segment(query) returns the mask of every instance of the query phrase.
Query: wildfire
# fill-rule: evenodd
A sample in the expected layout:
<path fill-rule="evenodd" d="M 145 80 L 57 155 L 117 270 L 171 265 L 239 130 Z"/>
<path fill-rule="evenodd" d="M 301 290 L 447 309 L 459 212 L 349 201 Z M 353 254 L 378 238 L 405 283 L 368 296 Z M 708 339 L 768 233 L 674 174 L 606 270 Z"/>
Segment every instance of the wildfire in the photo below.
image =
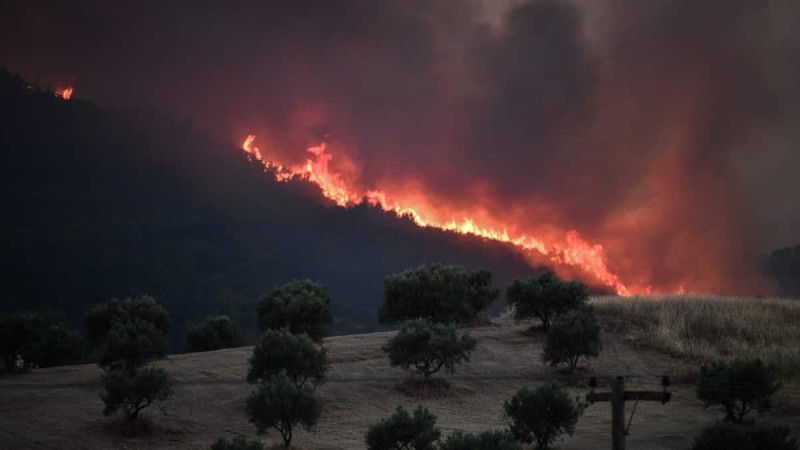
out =
<path fill-rule="evenodd" d="M 73 88 L 71 86 L 62 89 L 58 89 L 55 91 L 55 95 L 65 100 L 70 100 L 72 96 L 73 92 Z"/>
<path fill-rule="evenodd" d="M 334 155 L 327 153 L 325 143 L 306 150 L 314 156 L 301 165 L 287 166 L 268 160 L 258 147 L 254 145 L 255 135 L 248 135 L 241 146 L 244 151 L 264 165 L 265 169 L 273 173 L 277 181 L 286 182 L 296 177 L 305 179 L 317 185 L 325 197 L 342 207 L 356 206 L 365 202 L 373 206 L 378 206 L 401 217 L 407 217 L 421 227 L 430 227 L 467 235 L 473 235 L 492 240 L 507 243 L 527 252 L 537 252 L 556 264 L 576 267 L 621 295 L 627 296 L 636 293 L 628 287 L 608 268 L 602 245 L 586 242 L 575 229 L 568 231 L 562 239 L 539 237 L 524 233 L 510 233 L 507 226 L 482 212 L 471 214 L 459 214 L 462 218 L 458 220 L 452 217 L 446 218 L 441 208 L 434 207 L 422 194 L 397 193 L 393 195 L 383 190 L 360 190 L 353 188 L 353 183 L 348 183 L 341 174 L 330 171 L 329 164 Z"/>

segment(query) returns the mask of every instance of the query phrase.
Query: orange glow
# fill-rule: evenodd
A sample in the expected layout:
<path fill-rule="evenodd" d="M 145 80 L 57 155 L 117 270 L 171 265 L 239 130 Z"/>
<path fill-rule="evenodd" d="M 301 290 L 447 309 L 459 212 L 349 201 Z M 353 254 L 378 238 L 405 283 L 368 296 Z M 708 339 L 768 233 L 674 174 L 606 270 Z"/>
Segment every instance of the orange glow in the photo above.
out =
<path fill-rule="evenodd" d="M 340 174 L 330 170 L 329 163 L 333 158 L 324 143 L 306 150 L 314 156 L 301 165 L 286 166 L 267 159 L 260 149 L 254 145 L 255 135 L 248 135 L 242 144 L 242 149 L 253 159 L 260 161 L 268 171 L 274 174 L 276 181 L 285 182 L 297 177 L 316 184 L 325 197 L 342 207 L 351 207 L 365 202 L 401 217 L 407 217 L 420 227 L 429 227 L 511 244 L 527 254 L 539 254 L 556 265 L 574 267 L 584 274 L 621 295 L 627 296 L 648 291 L 650 287 L 634 288 L 628 287 L 608 267 L 602 245 L 589 243 L 575 230 L 541 236 L 522 231 L 508 231 L 520 228 L 503 222 L 476 206 L 474 210 L 463 211 L 438 204 L 434 206 L 435 201 L 423 192 L 406 189 L 389 192 L 384 190 L 370 189 L 361 190 L 355 187 L 355 183 L 347 180 Z"/>
<path fill-rule="evenodd" d="M 71 87 L 72 86 L 61 89 L 57 89 L 55 93 L 56 96 L 61 98 L 65 100 L 70 100 L 72 96 L 73 92 L 73 88 Z"/>

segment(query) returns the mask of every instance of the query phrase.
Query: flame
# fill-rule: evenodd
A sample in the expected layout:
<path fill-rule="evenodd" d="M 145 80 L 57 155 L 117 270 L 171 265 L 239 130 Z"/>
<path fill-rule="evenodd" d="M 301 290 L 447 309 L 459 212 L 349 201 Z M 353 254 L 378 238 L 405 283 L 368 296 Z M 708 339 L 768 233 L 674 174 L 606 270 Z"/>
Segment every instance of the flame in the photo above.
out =
<path fill-rule="evenodd" d="M 61 89 L 60 88 L 55 91 L 55 95 L 58 97 L 62 98 L 64 100 L 70 100 L 72 96 L 73 92 L 73 88 L 69 85 L 68 87 Z"/>
<path fill-rule="evenodd" d="M 397 192 L 393 195 L 383 190 L 358 190 L 346 181 L 343 176 L 330 170 L 329 163 L 333 158 L 332 154 L 326 152 L 326 143 L 306 149 L 314 156 L 301 165 L 287 166 L 269 160 L 254 143 L 256 135 L 248 135 L 242 144 L 242 149 L 253 159 L 260 161 L 268 172 L 272 173 L 277 181 L 284 182 L 297 178 L 304 179 L 317 185 L 325 197 L 342 207 L 356 206 L 365 202 L 401 217 L 407 217 L 420 227 L 429 227 L 511 244 L 527 253 L 537 252 L 556 264 L 575 267 L 621 295 L 626 296 L 649 291 L 650 287 L 634 288 L 628 287 L 608 267 L 603 247 L 599 244 L 592 244 L 583 239 L 576 230 L 570 230 L 564 234 L 562 239 L 533 235 L 522 232 L 509 232 L 506 224 L 494 219 L 484 211 L 463 212 L 460 218 L 445 218 L 441 207 L 436 207 L 424 194 L 416 192 Z"/>

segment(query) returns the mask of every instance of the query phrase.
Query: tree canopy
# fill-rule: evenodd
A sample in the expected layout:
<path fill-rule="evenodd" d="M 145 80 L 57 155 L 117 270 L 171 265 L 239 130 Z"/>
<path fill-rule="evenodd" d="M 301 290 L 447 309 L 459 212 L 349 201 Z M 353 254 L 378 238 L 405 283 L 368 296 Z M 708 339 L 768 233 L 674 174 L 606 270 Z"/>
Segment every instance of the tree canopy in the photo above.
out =
<path fill-rule="evenodd" d="M 725 411 L 726 419 L 733 422 L 741 423 L 748 414 L 755 411 L 761 414 L 770 409 L 772 395 L 779 389 L 780 385 L 776 378 L 774 371 L 769 368 L 759 359 L 746 361 L 741 359 L 730 363 L 723 361 L 717 361 L 706 364 L 701 367 L 699 385 L 697 391 L 697 398 L 705 402 L 706 408 L 715 405 L 721 406 Z"/>
<path fill-rule="evenodd" d="M 578 363 L 581 358 L 597 357 L 602 347 L 600 332 L 600 327 L 593 309 L 590 305 L 585 305 L 578 309 L 573 310 L 558 316 L 547 334 L 543 352 L 541 356 L 543 361 L 553 366 L 563 363 L 568 365 L 570 373 L 574 373 Z"/>
<path fill-rule="evenodd" d="M 268 330 L 264 332 L 255 346 L 252 355 L 249 360 L 248 381 L 252 383 L 261 380 L 267 380 L 282 373 L 299 386 L 303 386 L 310 381 L 313 386 L 319 385 L 324 381 L 328 366 L 326 350 L 317 346 L 306 334 L 296 335 L 283 328 L 283 330 Z"/>
<path fill-rule="evenodd" d="M 436 425 L 436 418 L 426 407 L 418 406 L 411 415 L 403 406 L 398 406 L 393 415 L 369 426 L 365 438 L 365 442 L 368 450 L 395 450 L 399 449 L 416 450 L 436 450 L 436 444 L 441 434 L 441 430 Z"/>
<path fill-rule="evenodd" d="M 575 427 L 586 406 L 579 398 L 572 399 L 564 387 L 553 383 L 540 386 L 533 391 L 526 388 L 518 390 L 512 398 L 504 403 L 503 408 L 510 425 L 510 430 L 519 441 L 526 443 L 536 442 L 537 448 L 545 449 L 558 440 L 563 433 L 574 434 Z"/>
<path fill-rule="evenodd" d="M 17 371 L 17 361 L 21 358 L 25 366 L 30 367 L 36 350 L 43 338 L 43 322 L 40 315 L 33 313 L 0 314 L 0 351 L 6 370 L 12 373 Z"/>
<path fill-rule="evenodd" d="M 157 331 L 166 336 L 170 328 L 170 323 L 168 311 L 151 296 L 140 296 L 121 300 L 114 298 L 107 302 L 94 306 L 87 314 L 85 320 L 85 330 L 87 339 L 94 345 L 101 345 L 116 324 L 123 322 L 146 322 L 152 324 Z"/>
<path fill-rule="evenodd" d="M 191 328 L 187 336 L 187 340 L 190 352 L 196 352 L 209 351 L 227 348 L 233 348 L 245 345 L 245 341 L 238 325 L 229 317 L 225 315 L 219 316 L 209 316 L 201 325 Z"/>
<path fill-rule="evenodd" d="M 317 422 L 321 412 L 320 405 L 314 394 L 313 390 L 308 386 L 297 386 L 284 372 L 276 376 L 262 382 L 254 392 L 247 399 L 246 408 L 249 421 L 255 425 L 259 433 L 264 433 L 268 428 L 273 428 L 281 434 L 286 448 L 290 447 L 296 425 L 301 425 L 307 429 L 311 429 Z"/>
<path fill-rule="evenodd" d="M 81 363 L 84 349 L 84 339 L 77 333 L 72 330 L 64 324 L 58 324 L 45 329 L 41 343 L 37 348 L 35 360 L 40 367 L 51 367 Z"/>
<path fill-rule="evenodd" d="M 561 280 L 552 273 L 548 272 L 538 277 L 514 280 L 507 290 L 506 296 L 508 304 L 512 307 L 515 319 L 519 320 L 523 319 L 536 318 L 541 320 L 543 328 L 547 331 L 554 317 L 565 312 L 575 309 L 584 304 L 588 299 L 588 289 L 586 285 L 574 281 L 566 282 Z"/>
<path fill-rule="evenodd" d="M 443 324 L 421 319 L 409 323 L 383 346 L 383 350 L 387 353 L 392 366 L 398 366 L 406 370 L 413 368 L 421 373 L 426 381 L 434 374 L 443 369 L 448 373 L 453 373 L 456 365 L 469 360 L 470 354 L 476 345 L 476 340 L 467 333 L 458 333 L 455 324 Z"/>
<path fill-rule="evenodd" d="M 520 445 L 515 438 L 513 434 L 506 430 L 501 431 L 497 430 L 485 431 L 475 434 L 457 431 L 447 437 L 439 446 L 439 450 L 520 450 Z"/>
<path fill-rule="evenodd" d="M 103 392 L 101 394 L 101 398 L 105 405 L 103 414 L 109 416 L 120 410 L 122 411 L 127 420 L 132 421 L 138 418 L 140 411 L 148 407 L 154 402 L 163 402 L 172 394 L 172 384 L 165 370 L 157 367 L 139 367 L 132 372 L 127 370 L 115 369 L 105 371 L 102 377 Z"/>
<path fill-rule="evenodd" d="M 320 341 L 324 335 L 328 326 L 333 322 L 330 306 L 330 300 L 326 288 L 320 284 L 309 280 L 296 280 L 285 284 L 266 295 L 260 301 L 257 312 L 259 324 L 261 330 L 286 328 L 296 334 L 305 333 L 313 340 Z"/>

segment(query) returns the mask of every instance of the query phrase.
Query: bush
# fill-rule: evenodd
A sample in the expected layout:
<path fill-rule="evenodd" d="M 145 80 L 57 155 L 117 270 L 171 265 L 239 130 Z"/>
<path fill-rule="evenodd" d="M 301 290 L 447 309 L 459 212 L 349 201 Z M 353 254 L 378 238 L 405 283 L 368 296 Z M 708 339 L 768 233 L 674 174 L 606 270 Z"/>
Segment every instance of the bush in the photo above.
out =
<path fill-rule="evenodd" d="M 740 424 L 747 414 L 753 411 L 762 414 L 771 408 L 771 396 L 780 386 L 772 370 L 766 367 L 760 359 L 750 361 L 736 361 L 731 364 L 721 361 L 713 362 L 702 366 L 700 372 L 700 380 L 697 392 L 698 399 L 703 400 L 706 408 L 715 405 L 720 405 L 725 409 L 726 419 Z"/>
<path fill-rule="evenodd" d="M 253 349 L 253 353 L 249 360 L 248 381 L 252 383 L 262 379 L 268 379 L 277 375 L 282 371 L 298 386 L 303 386 L 309 380 L 315 386 L 323 383 L 328 366 L 325 348 L 318 347 L 306 334 L 295 335 L 285 330 L 268 330 L 263 333 L 259 341 Z"/>
<path fill-rule="evenodd" d="M 419 405 L 411 416 L 402 406 L 398 406 L 395 413 L 389 417 L 369 426 L 365 439 L 367 450 L 393 450 L 397 449 L 420 450 L 434 450 L 441 433 L 440 429 L 435 426 L 436 417 L 425 408 Z"/>
<path fill-rule="evenodd" d="M 132 372 L 121 369 L 113 369 L 105 371 L 102 377 L 103 392 L 101 394 L 101 398 L 105 405 L 103 414 L 109 416 L 121 409 L 128 422 L 137 419 L 140 411 L 155 402 L 164 402 L 172 393 L 171 383 L 164 369 L 155 367 L 141 367 Z"/>
<path fill-rule="evenodd" d="M 388 354 L 391 366 L 399 366 L 406 370 L 412 367 L 421 373 L 427 382 L 430 376 L 442 369 L 449 373 L 454 373 L 455 365 L 469 360 L 470 353 L 476 345 L 476 340 L 467 333 L 458 334 L 454 324 L 433 323 L 422 319 L 409 323 L 383 346 L 383 351 Z"/>
<path fill-rule="evenodd" d="M 556 366 L 561 363 L 567 363 L 570 373 L 574 373 L 580 358 L 597 357 L 602 347 L 600 336 L 600 328 L 592 306 L 586 305 L 578 309 L 564 314 L 558 317 L 548 332 L 542 356 L 542 360 L 552 366 Z"/>
<path fill-rule="evenodd" d="M 166 337 L 152 323 L 139 320 L 129 320 L 115 323 L 107 335 L 101 348 L 100 355 L 98 362 L 101 367 L 108 369 L 122 369 L 132 372 L 155 358 L 166 356 Z"/>
<path fill-rule="evenodd" d="M 71 330 L 65 324 L 59 324 L 50 327 L 45 330 L 42 342 L 38 347 L 36 351 L 36 363 L 41 367 L 50 367 L 74 364 L 82 362 L 84 342 L 83 338 L 77 333 Z"/>
<path fill-rule="evenodd" d="M 460 322 L 472 320 L 498 296 L 499 291 L 492 287 L 492 273 L 487 271 L 468 272 L 457 266 L 434 265 L 428 268 L 424 266 L 386 277 L 384 281 L 384 301 L 379 310 L 379 319 L 381 323 L 391 323 L 422 318 L 441 323 Z"/>
<path fill-rule="evenodd" d="M 572 435 L 579 417 L 587 405 L 578 398 L 572 399 L 564 388 L 557 384 L 545 384 L 532 391 L 526 388 L 517 391 L 515 395 L 503 405 L 505 415 L 510 425 L 510 430 L 519 441 L 526 443 L 536 442 L 538 449 L 546 449 L 564 433 Z"/>
<path fill-rule="evenodd" d="M 140 321 L 149 323 L 165 337 L 170 330 L 170 322 L 167 310 L 156 302 L 155 298 L 148 296 L 135 297 L 122 300 L 113 299 L 106 303 L 95 306 L 88 312 L 85 321 L 85 330 L 88 341 L 96 346 L 102 345 L 114 326 L 122 322 Z"/>
<path fill-rule="evenodd" d="M 457 431 L 445 439 L 438 448 L 441 450 L 520 450 L 520 445 L 509 431 L 485 431 L 478 434 L 473 434 Z"/>
<path fill-rule="evenodd" d="M 199 326 L 191 328 L 187 335 L 187 340 L 190 352 L 200 352 L 209 351 L 227 348 L 234 348 L 244 346 L 245 342 L 239 327 L 231 318 L 225 315 L 210 317 L 206 318 L 203 324 Z"/>
<path fill-rule="evenodd" d="M 724 422 L 707 427 L 700 436 L 696 438 L 690 450 L 799 450 L 800 446 L 795 438 L 790 437 L 790 430 L 785 427 L 768 428 L 752 430 L 747 430 L 741 426 L 728 422 Z"/>
<path fill-rule="evenodd" d="M 327 327 L 333 320 L 330 308 L 330 300 L 325 288 L 319 284 L 308 280 L 296 280 L 281 286 L 262 298 L 258 308 L 258 319 L 261 330 L 287 328 L 293 333 L 298 334 L 305 333 L 312 339 L 318 342 L 322 339 Z"/>
<path fill-rule="evenodd" d="M 310 430 L 317 422 L 320 415 L 320 405 L 311 388 L 307 386 L 297 386 L 284 372 L 274 377 L 261 383 L 256 391 L 251 394 L 246 403 L 246 408 L 249 421 L 255 425 L 259 433 L 263 433 L 267 428 L 274 428 L 281 434 L 286 448 L 290 447 L 293 434 L 293 429 L 299 424 Z"/>
<path fill-rule="evenodd" d="M 229 441 L 222 437 L 218 438 L 211 447 L 211 450 L 263 450 L 264 448 L 263 444 L 259 441 L 254 440 L 249 442 L 244 436 L 236 436 Z"/>
<path fill-rule="evenodd" d="M 548 272 L 537 278 L 530 278 L 522 280 L 515 280 L 508 289 L 506 294 L 508 304 L 512 307 L 515 319 L 519 320 L 533 318 L 540 318 L 544 331 L 548 330 L 553 319 L 560 314 L 576 309 L 586 303 L 588 299 L 588 289 L 584 284 L 573 282 L 565 282 L 556 277 L 553 273 Z"/>
<path fill-rule="evenodd" d="M 43 334 L 42 318 L 37 314 L 33 313 L 0 314 L 0 353 L 7 371 L 13 373 L 17 371 L 17 363 L 20 358 L 25 367 L 30 367 L 37 346 L 42 342 Z"/>

